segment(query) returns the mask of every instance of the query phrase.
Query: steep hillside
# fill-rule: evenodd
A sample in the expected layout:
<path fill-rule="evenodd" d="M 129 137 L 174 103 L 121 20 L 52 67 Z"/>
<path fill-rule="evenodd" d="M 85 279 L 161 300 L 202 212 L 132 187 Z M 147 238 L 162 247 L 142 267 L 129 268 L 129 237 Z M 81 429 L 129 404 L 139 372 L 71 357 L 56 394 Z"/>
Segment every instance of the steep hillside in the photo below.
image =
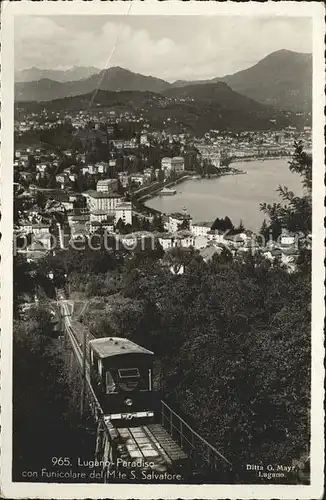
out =
<path fill-rule="evenodd" d="M 310 111 L 312 104 L 312 55 L 308 54 L 298 53 L 286 50 L 281 50 L 271 54 L 252 67 L 234 74 L 223 77 L 223 79 L 233 90 L 266 104 L 271 104 L 283 109 L 298 111 Z"/>
<path fill-rule="evenodd" d="M 50 112 L 76 111 L 89 109 L 90 105 L 95 108 L 114 110 L 119 113 L 126 112 L 133 114 L 142 113 L 155 128 L 164 128 L 176 132 L 182 131 L 189 132 L 195 135 L 201 135 L 211 129 L 246 130 L 255 130 L 278 129 L 293 123 L 290 113 L 279 112 L 270 106 L 263 105 L 233 91 L 223 82 L 215 84 L 205 84 L 165 90 L 164 94 L 149 92 L 123 91 L 122 92 L 104 91 L 47 102 L 37 103 L 38 102 L 16 103 L 21 110 L 37 112 L 45 108 Z"/>
<path fill-rule="evenodd" d="M 227 83 L 233 90 L 264 104 L 270 104 L 279 108 L 296 112 L 310 112 L 312 107 L 312 54 L 307 54 L 294 52 L 287 50 L 280 50 L 270 54 L 255 65 L 245 70 L 240 71 L 234 74 L 203 81 L 188 81 L 179 80 L 173 83 L 173 87 L 181 87 L 189 85 L 198 85 L 223 81 Z"/>

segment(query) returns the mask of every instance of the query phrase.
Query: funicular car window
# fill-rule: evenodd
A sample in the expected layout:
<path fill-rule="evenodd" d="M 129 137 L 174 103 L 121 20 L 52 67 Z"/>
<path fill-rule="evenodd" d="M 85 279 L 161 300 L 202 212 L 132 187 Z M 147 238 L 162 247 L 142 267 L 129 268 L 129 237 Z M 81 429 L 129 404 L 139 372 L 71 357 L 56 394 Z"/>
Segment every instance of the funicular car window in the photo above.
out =
<path fill-rule="evenodd" d="M 119 369 L 118 372 L 119 376 L 121 379 L 126 378 L 137 377 L 139 378 L 140 376 L 138 368 L 128 368 L 124 369 Z"/>
<path fill-rule="evenodd" d="M 109 394 L 117 392 L 116 389 L 116 384 L 110 372 L 108 370 L 106 373 L 106 393 Z"/>

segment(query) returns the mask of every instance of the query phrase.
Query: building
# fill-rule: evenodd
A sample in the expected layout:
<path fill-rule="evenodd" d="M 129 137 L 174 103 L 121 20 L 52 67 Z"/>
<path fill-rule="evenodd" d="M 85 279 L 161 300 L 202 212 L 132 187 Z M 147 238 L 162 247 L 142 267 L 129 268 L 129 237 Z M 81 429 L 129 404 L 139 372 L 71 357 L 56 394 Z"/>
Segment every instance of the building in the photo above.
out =
<path fill-rule="evenodd" d="M 90 220 L 90 216 L 85 214 L 78 215 L 74 214 L 71 218 L 68 219 L 69 227 L 70 225 L 71 234 L 80 234 L 78 233 L 86 234 L 86 226 L 89 224 Z"/>
<path fill-rule="evenodd" d="M 90 212 L 90 222 L 101 222 L 105 220 L 108 216 L 108 215 L 107 211 L 103 210 L 94 210 Z"/>
<path fill-rule="evenodd" d="M 132 182 L 141 186 L 143 185 L 146 179 L 145 180 L 145 175 L 140 173 L 136 173 L 138 174 L 131 174 L 130 178 L 131 182 Z"/>
<path fill-rule="evenodd" d="M 75 173 L 70 173 L 69 176 L 68 175 L 70 181 L 72 182 L 76 182 L 77 178 L 77 174 Z"/>
<path fill-rule="evenodd" d="M 94 166 L 97 168 L 97 172 L 103 174 L 108 172 L 110 168 L 109 163 L 103 162 L 99 162 Z"/>
<path fill-rule="evenodd" d="M 119 235 L 119 239 L 123 246 L 127 249 L 131 250 L 135 250 L 136 248 L 144 250 L 147 248 L 149 249 L 152 248 L 153 242 L 153 233 L 146 231 L 139 231 L 124 235 Z"/>
<path fill-rule="evenodd" d="M 187 229 L 191 230 L 192 224 L 192 217 L 188 214 L 186 210 L 184 208 L 183 212 L 177 213 L 173 213 L 168 216 L 167 230 L 173 233 L 178 231 L 181 229 Z"/>
<path fill-rule="evenodd" d="M 161 245 L 164 251 L 165 251 L 173 247 L 173 237 L 171 234 L 167 233 L 162 233 L 157 236 L 159 244 Z"/>
<path fill-rule="evenodd" d="M 132 224 L 132 203 L 130 202 L 121 202 L 116 205 L 115 212 L 115 223 L 117 223 L 120 219 L 126 224 Z"/>
<path fill-rule="evenodd" d="M 97 192 L 108 192 L 112 193 L 117 190 L 117 179 L 102 179 L 97 182 L 96 188 Z"/>
<path fill-rule="evenodd" d="M 64 209 L 68 211 L 73 210 L 74 206 L 74 202 L 69 200 L 68 198 L 68 200 L 64 200 L 60 203 L 64 208 Z"/>
<path fill-rule="evenodd" d="M 69 177 L 66 173 L 56 174 L 56 182 L 61 185 L 61 189 L 64 189 L 67 185 L 70 182 Z"/>
<path fill-rule="evenodd" d="M 213 145 L 207 145 L 205 144 L 199 145 L 200 144 L 196 145 L 199 152 L 201 156 L 202 160 L 207 160 L 213 165 L 216 167 L 220 167 L 221 159 L 221 154 L 218 147 L 217 147 Z"/>
<path fill-rule="evenodd" d="M 146 133 L 142 134 L 140 136 L 140 144 L 143 145 L 149 145 L 148 137 Z"/>
<path fill-rule="evenodd" d="M 152 168 L 147 168 L 145 169 L 144 169 L 143 173 L 145 180 L 149 182 L 152 178 L 153 174 L 153 172 Z"/>
<path fill-rule="evenodd" d="M 295 244 L 296 243 L 296 239 L 295 234 L 291 233 L 290 232 L 286 230 L 282 230 L 282 232 L 280 236 L 280 245 L 285 246 L 291 246 Z"/>
<path fill-rule="evenodd" d="M 107 192 L 100 192 L 92 190 L 87 193 L 87 201 L 90 212 L 94 212 L 95 210 L 99 210 L 106 211 L 107 214 L 114 213 L 118 204 L 122 202 L 122 198 L 120 195 Z"/>
<path fill-rule="evenodd" d="M 114 145 L 117 149 L 132 149 L 136 147 L 137 143 L 136 139 L 134 138 L 130 139 L 132 140 L 114 140 L 112 141 Z"/>
<path fill-rule="evenodd" d="M 120 181 L 123 188 L 127 188 L 129 183 L 129 176 L 128 172 L 120 172 L 118 175 Z"/>
<path fill-rule="evenodd" d="M 41 244 L 45 250 L 50 250 L 51 248 L 52 239 L 50 231 L 50 225 L 46 223 L 36 223 L 38 224 L 33 224 L 32 227 L 33 241 L 38 241 L 36 242 L 42 243 Z"/>
<path fill-rule="evenodd" d="M 91 175 L 94 175 L 98 173 L 98 165 L 94 165 L 90 164 L 82 167 L 82 174 L 85 175 L 87 173 Z"/>
<path fill-rule="evenodd" d="M 48 167 L 47 164 L 43 163 L 41 163 L 36 165 L 36 170 L 41 173 L 45 173 Z"/>
<path fill-rule="evenodd" d="M 175 242 L 174 246 L 185 248 L 193 247 L 194 245 L 194 237 L 191 231 L 187 230 L 181 230 L 183 231 L 178 231 L 174 236 Z"/>
<path fill-rule="evenodd" d="M 192 228 L 191 229 L 194 236 L 207 236 L 207 234 L 211 229 L 213 222 L 197 222 L 192 224 Z"/>
<path fill-rule="evenodd" d="M 101 227 L 108 232 L 113 233 L 114 231 L 114 217 L 110 216 L 107 216 L 107 218 L 101 222 Z"/>
<path fill-rule="evenodd" d="M 175 157 L 171 158 L 167 157 L 163 157 L 161 161 L 161 166 L 162 170 L 168 172 L 168 173 L 175 172 L 180 172 L 184 171 L 184 158 L 182 157 Z"/>

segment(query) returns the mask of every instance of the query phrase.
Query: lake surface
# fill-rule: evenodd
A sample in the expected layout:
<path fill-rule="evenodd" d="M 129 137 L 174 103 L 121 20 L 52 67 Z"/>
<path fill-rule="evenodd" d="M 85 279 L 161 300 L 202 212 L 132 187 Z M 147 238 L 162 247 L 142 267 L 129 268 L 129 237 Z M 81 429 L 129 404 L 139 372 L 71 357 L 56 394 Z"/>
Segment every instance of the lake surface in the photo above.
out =
<path fill-rule="evenodd" d="M 185 206 L 195 222 L 204 221 L 214 221 L 216 217 L 223 217 L 228 216 L 236 226 L 242 220 L 246 229 L 259 230 L 265 215 L 259 209 L 259 204 L 263 202 L 272 203 L 281 201 L 277 191 L 279 185 L 286 186 L 296 194 L 301 196 L 303 191 L 299 174 L 290 172 L 287 159 L 274 159 L 263 161 L 241 162 L 234 163 L 233 166 L 247 172 L 243 175 L 229 175 L 218 178 L 208 179 L 189 180 L 176 186 L 177 194 L 173 196 L 158 196 L 147 201 L 146 205 L 165 213 L 181 211 Z"/>

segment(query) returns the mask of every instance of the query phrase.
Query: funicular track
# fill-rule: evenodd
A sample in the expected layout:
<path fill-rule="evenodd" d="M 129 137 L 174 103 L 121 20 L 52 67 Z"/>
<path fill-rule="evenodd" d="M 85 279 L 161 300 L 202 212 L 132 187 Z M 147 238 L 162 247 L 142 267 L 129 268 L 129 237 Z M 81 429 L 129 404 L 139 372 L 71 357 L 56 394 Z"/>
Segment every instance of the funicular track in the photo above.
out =
<path fill-rule="evenodd" d="M 71 304 L 65 300 L 58 300 L 58 307 L 61 313 L 67 338 L 73 352 L 84 383 L 84 392 L 83 396 L 88 401 L 90 410 L 97 424 L 96 449 L 95 453 L 96 459 L 101 465 L 103 482 L 107 482 L 112 476 L 110 469 L 110 464 L 119 462 L 123 464 L 130 464 L 130 459 L 134 462 L 140 460 L 144 463 L 155 463 L 155 469 L 159 474 L 168 471 L 179 474 L 179 465 L 186 472 L 186 476 L 191 476 L 196 471 L 205 469 L 217 474 L 222 471 L 232 471 L 232 464 L 215 448 L 211 445 L 196 432 L 175 412 L 162 400 L 161 404 L 160 423 L 153 423 L 145 425 L 129 425 L 116 427 L 106 418 L 91 384 L 90 375 L 90 369 L 86 354 L 87 350 L 86 341 L 94 338 L 91 334 L 87 334 L 87 339 L 75 332 L 71 324 Z"/>

